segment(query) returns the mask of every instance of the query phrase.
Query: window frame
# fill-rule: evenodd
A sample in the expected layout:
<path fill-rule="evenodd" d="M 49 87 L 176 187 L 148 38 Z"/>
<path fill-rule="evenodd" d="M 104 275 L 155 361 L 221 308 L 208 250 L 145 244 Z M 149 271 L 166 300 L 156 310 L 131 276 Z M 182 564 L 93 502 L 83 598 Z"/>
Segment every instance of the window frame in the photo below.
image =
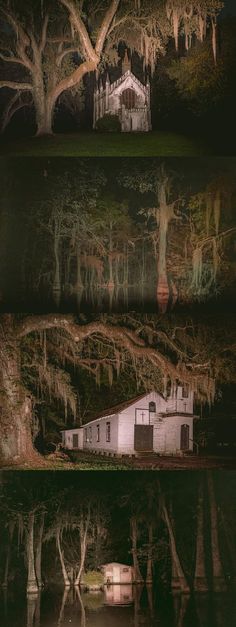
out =
<path fill-rule="evenodd" d="M 106 424 L 106 441 L 107 443 L 111 442 L 111 421 L 107 421 Z"/>

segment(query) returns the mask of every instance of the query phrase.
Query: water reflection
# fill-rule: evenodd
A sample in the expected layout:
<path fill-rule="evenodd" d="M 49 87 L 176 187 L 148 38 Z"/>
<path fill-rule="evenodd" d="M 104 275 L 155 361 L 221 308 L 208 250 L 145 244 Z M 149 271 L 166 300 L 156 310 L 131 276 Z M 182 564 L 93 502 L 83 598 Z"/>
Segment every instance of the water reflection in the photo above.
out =
<path fill-rule="evenodd" d="M 20 627 L 49 627 L 56 626 L 65 627 L 69 625 L 73 627 L 103 627 L 107 624 L 111 627 L 149 627 L 158 625 L 164 627 L 232 627 L 232 616 L 236 613 L 235 590 L 227 593 L 217 594 L 201 594 L 189 595 L 176 592 L 171 595 L 157 595 L 157 590 L 150 586 L 112 585 L 105 587 L 103 591 L 93 592 L 83 592 L 78 588 L 62 591 L 58 589 L 44 591 L 36 596 L 20 596 L 11 592 L 2 591 L 0 598 L 0 614 L 4 627 L 15 627 L 16 623 Z"/>
<path fill-rule="evenodd" d="M 129 584 L 125 584 L 121 585 L 117 584 L 115 585 L 109 585 L 105 586 L 104 591 L 104 603 L 109 606 L 118 605 L 129 605 L 133 603 L 134 597 L 134 591 L 135 587 Z"/>

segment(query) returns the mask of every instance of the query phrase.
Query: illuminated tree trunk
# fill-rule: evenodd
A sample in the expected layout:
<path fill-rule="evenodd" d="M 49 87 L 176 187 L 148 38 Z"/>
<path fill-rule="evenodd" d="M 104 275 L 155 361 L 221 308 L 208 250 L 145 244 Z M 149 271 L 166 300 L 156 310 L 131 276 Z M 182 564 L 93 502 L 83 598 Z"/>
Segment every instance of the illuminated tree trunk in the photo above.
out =
<path fill-rule="evenodd" d="M 27 556 L 28 558 L 28 571 L 27 590 L 27 594 L 38 594 L 38 586 L 36 576 L 35 566 L 34 547 L 34 529 L 35 515 L 34 511 L 29 513 L 28 528 Z"/>
<path fill-rule="evenodd" d="M 197 521 L 197 526 L 196 549 L 196 562 L 195 566 L 194 587 L 195 591 L 203 592 L 208 590 L 208 584 L 206 574 L 205 552 L 204 539 L 204 514 L 203 483 L 200 479 L 199 490 L 198 504 Z"/>
<path fill-rule="evenodd" d="M 162 173 L 163 179 L 160 183 L 158 191 L 159 209 L 159 246 L 157 266 L 157 273 L 158 277 L 157 281 L 157 300 L 159 309 L 161 313 L 165 313 L 167 308 L 170 295 L 167 273 L 167 266 L 166 262 L 167 250 L 167 235 L 170 221 L 175 217 L 174 212 L 174 204 L 168 204 L 167 199 L 167 192 L 168 180 Z M 157 223 L 158 221 L 158 215 L 157 217 Z"/>
<path fill-rule="evenodd" d="M 157 300 L 159 307 L 160 313 L 165 313 L 168 305 L 169 295 L 169 289 L 167 277 L 166 260 L 167 239 L 168 223 L 166 219 L 166 208 L 161 206 L 160 211 L 160 216 L 159 239 L 159 249 L 157 271 L 158 275 L 157 296 Z"/>
<path fill-rule="evenodd" d="M 190 589 L 183 571 L 177 550 L 175 537 L 172 524 L 165 504 L 164 503 L 163 508 L 164 519 L 166 523 L 169 535 L 171 555 L 172 561 L 172 588 L 181 590 L 182 592 L 189 593 Z"/>
<path fill-rule="evenodd" d="M 218 528 L 217 506 L 216 503 L 214 487 L 213 478 L 211 473 L 208 473 L 208 492 L 209 496 L 210 518 L 211 541 L 212 561 L 212 570 L 213 588 L 215 592 L 222 592 L 226 588 L 226 584 L 221 560 L 219 543 Z"/>
<path fill-rule="evenodd" d="M 137 547 L 138 536 L 137 521 L 135 517 L 132 517 L 130 521 L 131 537 L 132 547 L 132 551 L 131 549 L 133 559 L 134 575 L 134 582 L 137 583 L 141 583 L 143 582 L 143 578 L 141 574 L 138 560 Z"/>
<path fill-rule="evenodd" d="M 34 92 L 34 96 L 36 117 L 37 130 L 36 135 L 38 136 L 51 135 L 52 133 L 53 110 L 54 108 L 52 101 L 49 100 L 45 94 L 44 84 L 42 79 L 39 84 L 35 86 Z"/>
<path fill-rule="evenodd" d="M 32 418 L 32 401 L 30 396 L 21 382 L 21 359 L 20 346 L 16 336 L 14 325 L 14 316 L 10 314 L 5 314 L 1 316 L 0 338 L 1 360 L 0 381 L 0 412 L 1 416 L 0 425 L 0 460 L 6 462 L 39 460 L 39 456 L 33 447 L 31 430 Z"/>
<path fill-rule="evenodd" d="M 82 514 L 82 517 L 80 525 L 80 565 L 78 573 L 74 584 L 75 586 L 79 586 L 84 569 L 86 555 L 88 538 L 88 532 L 90 521 L 90 510 L 89 508 L 85 521 L 84 518 L 84 514 Z"/>
<path fill-rule="evenodd" d="M 37 581 L 39 589 L 43 588 L 42 587 L 42 571 L 41 567 L 42 549 L 42 544 L 44 528 L 45 512 L 41 512 L 40 514 L 37 539 L 35 551 L 35 566 Z"/>
<path fill-rule="evenodd" d="M 60 529 L 58 529 L 56 535 L 56 542 L 58 550 L 61 566 L 64 582 L 65 589 L 66 588 L 70 588 L 71 583 L 70 582 L 66 568 L 65 564 L 64 557 L 61 546 L 61 542 L 60 537 L 61 533 Z"/>

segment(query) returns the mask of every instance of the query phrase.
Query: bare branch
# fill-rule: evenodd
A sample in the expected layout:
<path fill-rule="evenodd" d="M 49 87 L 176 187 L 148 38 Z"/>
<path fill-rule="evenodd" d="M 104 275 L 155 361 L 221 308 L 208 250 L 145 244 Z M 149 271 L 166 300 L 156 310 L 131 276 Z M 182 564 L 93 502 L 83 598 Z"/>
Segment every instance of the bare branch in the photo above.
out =
<path fill-rule="evenodd" d="M 45 14 L 47 15 L 45 16 L 42 28 L 42 32 L 41 41 L 39 47 L 39 51 L 41 55 L 43 53 L 47 40 L 47 33 L 49 18 L 49 14 Z"/>
<path fill-rule="evenodd" d="M 31 91 L 33 90 L 33 86 L 29 83 L 24 83 L 13 81 L 2 80 L 1 82 L 0 80 L 0 88 L 5 87 L 9 88 L 10 89 L 22 91 Z"/>
<path fill-rule="evenodd" d="M 23 60 L 17 57 L 10 56 L 6 56 L 0 52 L 0 59 L 1 59 L 5 62 L 14 63 L 22 65 L 25 67 L 25 64 Z"/>
<path fill-rule="evenodd" d="M 67 9 L 69 13 L 71 21 L 74 27 L 79 35 L 82 44 L 89 60 L 94 62 L 97 66 L 99 59 L 97 53 L 94 49 L 92 44 L 87 30 L 80 15 L 79 11 L 71 0 L 60 0 L 61 4 L 63 4 Z"/>
<path fill-rule="evenodd" d="M 78 46 L 76 47 L 66 48 L 59 53 L 57 57 L 56 63 L 58 67 L 60 66 L 65 56 L 69 55 L 67 54 L 72 54 L 78 52 Z"/>
<path fill-rule="evenodd" d="M 1 131 L 3 132 L 13 116 L 17 111 L 27 106 L 32 106 L 33 102 L 32 96 L 29 102 L 24 102 L 26 101 L 21 100 L 21 92 L 17 91 L 10 100 L 3 114 L 2 119 L 2 124 Z"/>
<path fill-rule="evenodd" d="M 98 55 L 100 56 L 101 52 L 102 52 L 105 40 L 106 39 L 109 28 L 116 13 L 120 3 L 120 0 L 112 0 L 111 4 L 106 13 L 102 22 L 98 35 L 95 49 Z"/>
<path fill-rule="evenodd" d="M 15 32 L 16 36 L 16 49 L 20 58 L 21 58 L 24 65 L 30 70 L 32 70 L 34 66 L 32 62 L 26 53 L 26 49 L 30 44 L 30 40 L 28 35 L 20 23 L 16 18 L 16 17 L 6 10 L 1 7 L 0 10 L 5 16 L 8 22 L 12 27 Z"/>

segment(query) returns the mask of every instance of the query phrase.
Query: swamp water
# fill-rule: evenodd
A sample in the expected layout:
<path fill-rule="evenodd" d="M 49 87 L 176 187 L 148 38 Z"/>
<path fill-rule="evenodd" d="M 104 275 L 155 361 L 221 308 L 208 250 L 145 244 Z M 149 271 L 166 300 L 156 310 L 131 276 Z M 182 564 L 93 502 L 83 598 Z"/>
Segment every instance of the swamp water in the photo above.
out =
<path fill-rule="evenodd" d="M 81 592 L 77 590 L 64 591 L 58 588 L 50 588 L 43 591 L 40 596 L 26 598 L 26 594 L 12 589 L 1 591 L 0 600 L 0 621 L 1 627 L 104 627 L 152 627 L 156 626 L 165 627 L 233 627 L 236 613 L 236 599 L 235 590 L 220 594 L 199 594 L 194 596 L 182 595 L 178 593 L 157 596 L 157 591 L 150 587 L 147 589 L 139 586 L 119 585 L 114 586 L 110 585 L 102 592 Z"/>

